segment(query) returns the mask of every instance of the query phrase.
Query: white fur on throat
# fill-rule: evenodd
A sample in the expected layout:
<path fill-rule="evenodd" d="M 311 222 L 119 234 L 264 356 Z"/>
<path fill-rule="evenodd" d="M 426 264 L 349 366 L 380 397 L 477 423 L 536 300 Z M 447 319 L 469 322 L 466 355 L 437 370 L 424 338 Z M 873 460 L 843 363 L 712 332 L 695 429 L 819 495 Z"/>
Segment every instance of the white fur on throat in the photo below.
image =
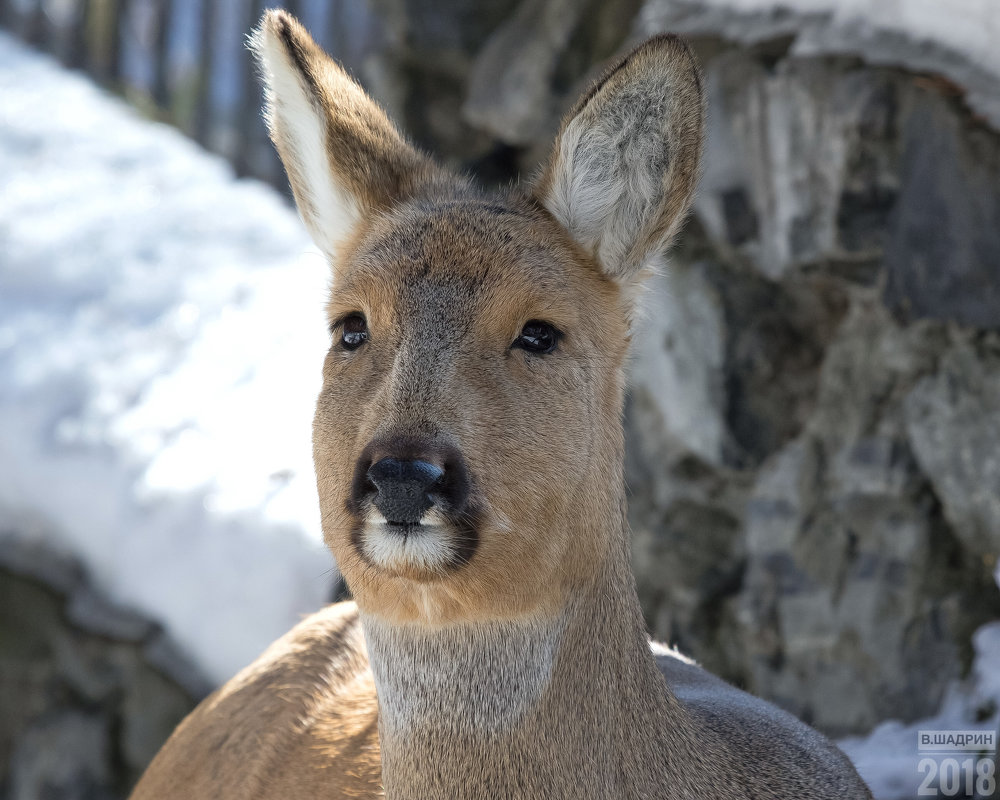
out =
<path fill-rule="evenodd" d="M 414 624 L 393 625 L 363 612 L 361 617 L 379 700 L 380 725 L 384 731 L 404 737 L 421 726 L 436 725 L 452 731 L 497 731 L 513 727 L 527 713 L 533 711 L 550 683 L 565 620 L 495 622 L 486 624 L 436 627 Z"/>
<path fill-rule="evenodd" d="M 358 201 L 338 183 L 328 157 L 325 114 L 286 52 L 283 43 L 265 25 L 254 32 L 251 43 L 260 60 L 266 84 L 264 116 L 274 140 L 283 144 L 285 165 L 293 184 L 301 196 L 296 198 L 303 220 L 317 246 L 331 259 L 336 259 L 338 246 L 361 217 Z"/>

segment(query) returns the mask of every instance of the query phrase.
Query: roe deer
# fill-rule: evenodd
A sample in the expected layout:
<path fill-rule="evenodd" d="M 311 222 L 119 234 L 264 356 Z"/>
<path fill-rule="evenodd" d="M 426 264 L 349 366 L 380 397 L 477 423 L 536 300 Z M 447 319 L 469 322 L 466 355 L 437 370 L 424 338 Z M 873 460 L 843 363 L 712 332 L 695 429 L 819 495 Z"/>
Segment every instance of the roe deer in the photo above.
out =
<path fill-rule="evenodd" d="M 291 15 L 267 12 L 252 40 L 267 83 L 267 121 L 307 227 L 333 267 L 333 293 L 327 310 L 333 335 L 314 421 L 314 451 L 324 535 L 357 601 L 329 607 L 301 623 L 201 705 L 180 725 L 136 787 L 134 798 L 366 798 L 462 800 L 504 798 L 862 798 L 871 796 L 847 759 L 831 742 L 795 719 L 648 641 L 630 567 L 624 494 L 622 413 L 624 369 L 638 284 L 686 215 L 698 173 L 704 114 L 699 70 L 686 44 L 671 35 L 648 40 L 606 72 L 566 118 L 544 173 L 530 186 L 490 195 L 440 167 L 409 144 L 379 108 L 316 44 Z"/>

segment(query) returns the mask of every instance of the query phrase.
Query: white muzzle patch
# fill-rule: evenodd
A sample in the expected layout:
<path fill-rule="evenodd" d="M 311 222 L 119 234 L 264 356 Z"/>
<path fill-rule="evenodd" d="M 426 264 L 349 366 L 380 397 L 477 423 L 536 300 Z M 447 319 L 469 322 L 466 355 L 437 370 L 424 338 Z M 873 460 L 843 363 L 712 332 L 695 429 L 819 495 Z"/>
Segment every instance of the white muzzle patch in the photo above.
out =
<path fill-rule="evenodd" d="M 387 569 L 419 569 L 431 571 L 442 571 L 454 560 L 455 552 L 443 515 L 431 508 L 421 519 L 420 523 L 409 527 L 405 534 L 389 524 L 383 515 L 374 509 L 368 514 L 362 537 L 362 549 L 367 559 L 377 566 Z"/>

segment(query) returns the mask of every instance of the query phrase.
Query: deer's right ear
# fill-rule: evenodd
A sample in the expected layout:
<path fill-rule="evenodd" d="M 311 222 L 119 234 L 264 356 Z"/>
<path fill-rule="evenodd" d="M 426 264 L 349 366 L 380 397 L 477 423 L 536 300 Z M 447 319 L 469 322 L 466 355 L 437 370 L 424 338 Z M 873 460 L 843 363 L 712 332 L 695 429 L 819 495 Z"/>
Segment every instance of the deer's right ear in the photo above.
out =
<path fill-rule="evenodd" d="M 364 215 L 387 208 L 407 197 L 436 169 L 431 161 L 408 144 L 380 107 L 314 41 L 294 17 L 281 10 L 267 11 L 251 37 L 250 44 L 258 59 L 265 82 L 265 118 L 273 142 L 285 167 L 299 211 L 315 243 L 336 264 L 341 245 Z"/>
<path fill-rule="evenodd" d="M 698 65 L 688 46 L 676 36 L 660 36 L 646 41 L 604 74 L 564 120 L 547 167 L 533 193 L 585 251 L 595 258 L 603 272 L 625 284 L 642 275 L 648 260 L 669 243 L 688 210 L 698 175 L 704 124 L 704 102 Z"/>

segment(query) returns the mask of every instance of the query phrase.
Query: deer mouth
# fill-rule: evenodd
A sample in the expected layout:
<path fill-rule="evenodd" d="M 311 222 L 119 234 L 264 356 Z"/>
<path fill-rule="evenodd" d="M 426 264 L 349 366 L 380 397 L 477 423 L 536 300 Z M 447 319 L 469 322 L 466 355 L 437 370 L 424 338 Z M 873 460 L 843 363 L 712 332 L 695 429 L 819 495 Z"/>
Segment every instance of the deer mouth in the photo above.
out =
<path fill-rule="evenodd" d="M 443 578 L 465 567 L 473 557 L 479 541 L 478 514 L 465 513 L 458 519 L 437 508 L 430 509 L 416 522 L 390 520 L 372 507 L 364 514 L 362 523 L 354 532 L 353 543 L 359 555 L 371 567 L 392 574 L 427 581 Z"/>

